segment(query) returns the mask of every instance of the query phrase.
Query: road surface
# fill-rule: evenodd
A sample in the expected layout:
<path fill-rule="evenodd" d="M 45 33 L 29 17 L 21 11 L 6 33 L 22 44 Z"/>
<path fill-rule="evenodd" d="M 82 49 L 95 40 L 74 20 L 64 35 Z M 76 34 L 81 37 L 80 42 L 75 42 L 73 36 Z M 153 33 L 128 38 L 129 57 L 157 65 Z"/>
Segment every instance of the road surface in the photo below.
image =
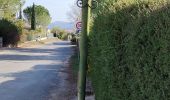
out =
<path fill-rule="evenodd" d="M 50 90 L 54 87 L 57 89 L 55 95 L 55 100 L 68 100 L 66 96 L 65 95 L 67 90 L 65 78 L 67 77 L 67 74 L 63 71 L 67 63 L 69 58 L 73 53 L 73 46 L 68 42 L 64 42 L 60 41 L 62 42 L 57 42 L 50 44 L 37 48 L 23 48 L 11 49 L 0 51 L 0 100 L 49 100 Z"/>

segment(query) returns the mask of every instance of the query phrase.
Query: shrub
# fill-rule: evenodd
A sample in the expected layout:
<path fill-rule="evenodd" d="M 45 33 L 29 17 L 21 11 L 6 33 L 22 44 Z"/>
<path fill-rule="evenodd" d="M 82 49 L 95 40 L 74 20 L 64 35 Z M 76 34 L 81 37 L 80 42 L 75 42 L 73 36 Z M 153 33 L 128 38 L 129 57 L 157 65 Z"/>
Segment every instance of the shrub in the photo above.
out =
<path fill-rule="evenodd" d="M 79 46 L 77 45 L 79 45 L 78 40 L 79 42 L 79 35 L 77 34 L 72 34 L 74 33 L 70 34 L 71 36 L 71 40 L 70 40 L 72 44 Z"/>
<path fill-rule="evenodd" d="M 68 38 L 68 33 L 64 32 L 61 34 L 61 39 L 63 40 L 67 40 Z"/>
<path fill-rule="evenodd" d="M 30 34 L 27 34 L 27 40 L 30 41 L 34 40 L 33 34 L 32 33 L 28 33 Z"/>
<path fill-rule="evenodd" d="M 17 19 L 14 23 L 17 27 L 19 31 L 19 33 L 23 33 L 24 25 L 24 21 L 20 19 Z"/>
<path fill-rule="evenodd" d="M 9 21 L 4 19 L 3 19 L 1 20 L 0 21 L 0 37 L 4 38 L 3 39 L 3 46 L 9 46 L 9 45 L 13 46 L 17 46 L 17 45 L 20 40 L 20 35 L 19 30 L 16 25 Z"/>
<path fill-rule="evenodd" d="M 27 34 L 21 34 L 20 38 L 20 42 L 23 43 L 27 41 L 28 41 L 27 38 Z"/>
<path fill-rule="evenodd" d="M 170 9 L 170 1 L 166 0 L 127 0 L 119 0 L 116 2 L 110 1 L 108 2 L 103 0 L 102 6 L 104 7 L 98 8 L 99 10 L 95 12 L 93 25 L 91 29 L 90 42 L 89 53 L 90 65 L 92 70 L 91 72 L 93 85 L 95 90 L 96 100 L 170 100 L 170 60 Z"/>
<path fill-rule="evenodd" d="M 20 42 L 24 42 L 28 41 L 28 34 L 30 33 L 29 30 L 25 29 L 24 30 L 23 28 L 22 33 L 20 37 Z"/>
<path fill-rule="evenodd" d="M 76 37 L 73 37 L 71 40 L 72 45 L 73 44 L 77 44 L 77 41 Z"/>
<path fill-rule="evenodd" d="M 54 36 L 54 37 L 58 37 L 59 39 L 66 40 L 68 35 L 68 34 L 65 30 L 61 29 L 58 27 L 54 27 L 51 31 L 52 34 L 53 32 Z"/>

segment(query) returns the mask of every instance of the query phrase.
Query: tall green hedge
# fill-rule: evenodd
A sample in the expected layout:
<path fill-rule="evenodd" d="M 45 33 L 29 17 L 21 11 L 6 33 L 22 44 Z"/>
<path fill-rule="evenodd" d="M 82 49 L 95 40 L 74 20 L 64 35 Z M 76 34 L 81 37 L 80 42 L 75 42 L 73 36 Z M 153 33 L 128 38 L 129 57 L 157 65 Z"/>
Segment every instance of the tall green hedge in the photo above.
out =
<path fill-rule="evenodd" d="M 21 32 L 19 27 L 17 26 L 12 22 L 5 19 L 1 19 L 3 20 L 0 20 L 0 37 L 4 38 L 3 39 L 3 46 L 5 47 L 9 46 L 16 47 L 18 43 L 20 40 L 20 34 Z"/>
<path fill-rule="evenodd" d="M 93 18 L 94 16 L 93 24 L 91 29 L 89 49 L 89 61 L 91 69 L 92 81 L 96 97 L 96 100 L 170 100 L 170 1 L 168 0 L 119 0 L 115 2 L 112 0 L 100 0 L 103 7 L 98 8 L 95 12 Z"/>

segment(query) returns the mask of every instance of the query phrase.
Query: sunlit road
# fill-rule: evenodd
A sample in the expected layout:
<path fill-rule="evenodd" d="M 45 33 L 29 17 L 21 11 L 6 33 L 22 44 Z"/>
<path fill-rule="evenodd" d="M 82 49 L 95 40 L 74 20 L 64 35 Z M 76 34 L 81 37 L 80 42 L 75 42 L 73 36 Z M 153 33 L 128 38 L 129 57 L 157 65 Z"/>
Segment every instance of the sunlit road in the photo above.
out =
<path fill-rule="evenodd" d="M 63 70 L 70 56 L 72 55 L 73 51 L 72 47 L 69 42 L 57 42 L 55 43 L 46 45 L 42 47 L 38 48 L 25 48 L 11 49 L 0 51 L 0 100 L 48 100 L 48 97 L 50 93 L 50 91 L 53 87 L 57 87 L 56 100 L 60 100 L 59 97 L 60 96 L 64 94 L 65 85 L 65 81 L 66 75 L 62 70 Z"/>

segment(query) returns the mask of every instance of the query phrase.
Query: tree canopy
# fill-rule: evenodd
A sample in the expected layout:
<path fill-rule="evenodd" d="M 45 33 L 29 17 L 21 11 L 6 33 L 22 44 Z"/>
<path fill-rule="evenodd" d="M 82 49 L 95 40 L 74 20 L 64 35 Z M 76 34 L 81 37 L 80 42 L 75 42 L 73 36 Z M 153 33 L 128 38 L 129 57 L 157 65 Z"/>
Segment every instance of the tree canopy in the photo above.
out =
<path fill-rule="evenodd" d="M 48 9 L 47 9 L 44 7 L 40 5 L 35 5 L 35 13 L 36 25 L 47 26 L 51 21 L 50 13 L 49 13 Z M 28 8 L 24 9 L 23 13 L 24 11 L 24 15 L 28 22 L 31 23 L 32 10 L 32 6 L 29 6 L 31 7 L 26 7 Z"/>
<path fill-rule="evenodd" d="M 33 4 L 32 9 L 31 22 L 31 29 L 34 30 L 36 29 L 36 25 L 35 12 L 35 4 Z"/>
<path fill-rule="evenodd" d="M 81 16 L 82 12 L 81 14 L 81 9 L 74 5 L 72 5 L 71 8 L 71 10 L 67 13 L 68 17 L 70 20 L 70 21 L 74 21 L 72 22 L 76 21 L 80 21 L 81 20 Z"/>
<path fill-rule="evenodd" d="M 10 19 L 14 17 L 15 17 L 16 14 L 19 9 L 20 9 L 20 5 L 23 5 L 25 1 L 26 0 L 0 0 L 0 17 L 4 17 L 5 18 Z"/>

